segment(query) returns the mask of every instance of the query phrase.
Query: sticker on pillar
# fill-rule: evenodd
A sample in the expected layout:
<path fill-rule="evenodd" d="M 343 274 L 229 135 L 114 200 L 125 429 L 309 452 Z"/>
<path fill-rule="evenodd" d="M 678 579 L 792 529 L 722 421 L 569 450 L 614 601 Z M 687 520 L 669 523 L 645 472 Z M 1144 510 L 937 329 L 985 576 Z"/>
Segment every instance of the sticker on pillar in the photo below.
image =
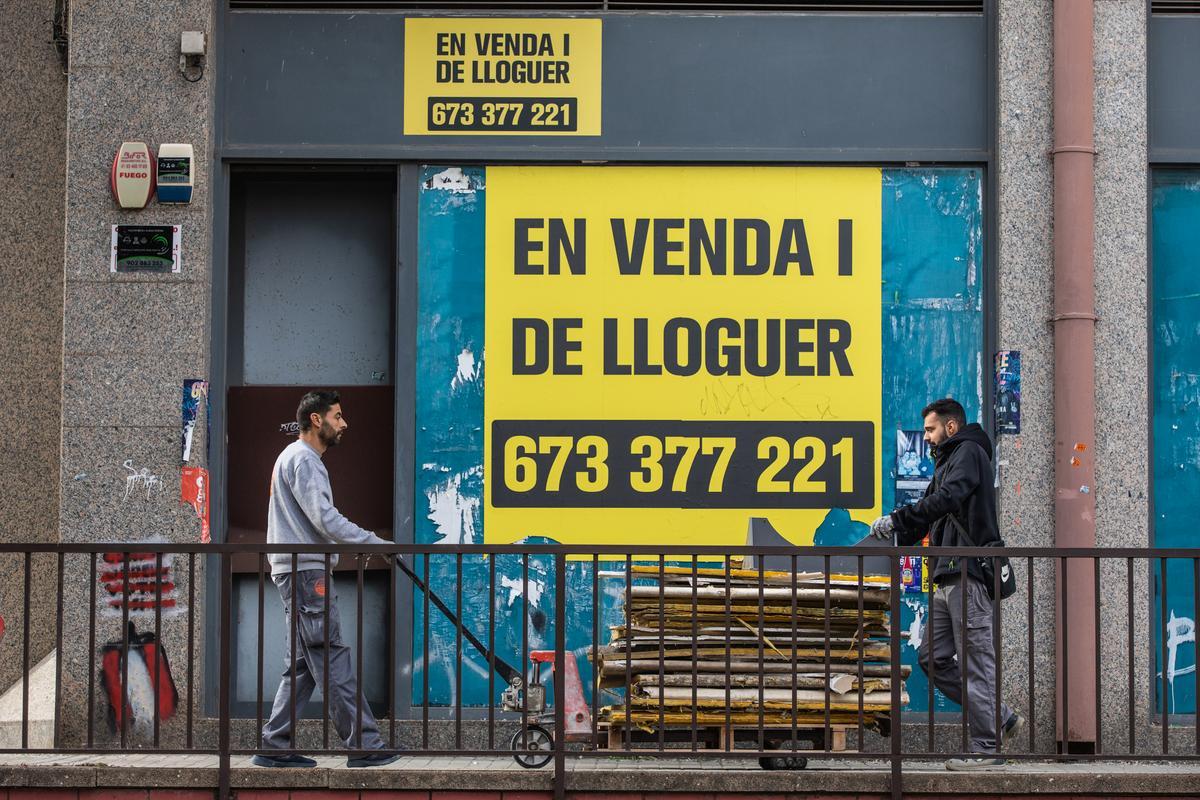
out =
<path fill-rule="evenodd" d="M 181 502 L 192 507 L 201 522 L 201 543 L 211 543 L 209 495 L 209 478 L 208 471 L 203 467 L 186 466 L 182 468 L 181 491 Z"/>
<path fill-rule="evenodd" d="M 208 382 L 202 379 L 186 379 L 183 383 L 183 393 L 181 406 L 182 422 L 182 463 L 187 466 L 193 459 L 193 447 L 196 436 L 197 423 L 201 408 L 204 409 L 205 422 L 204 435 L 206 451 L 205 463 L 207 463 L 209 413 Z"/>
<path fill-rule="evenodd" d="M 542 135 L 599 136 L 601 132 L 601 19 L 507 18 L 409 18 L 405 22 L 404 67 L 404 135 Z"/>
<path fill-rule="evenodd" d="M 996 353 L 995 376 L 995 428 L 997 434 L 1020 434 L 1021 376 L 1021 351 L 1011 350 L 1003 350 Z"/>
<path fill-rule="evenodd" d="M 485 239 L 485 346 L 489 371 L 484 392 L 485 542 L 499 544 L 537 535 L 565 543 L 719 545 L 742 544 L 748 517 L 765 517 L 790 542 L 807 545 L 831 512 L 868 524 L 881 506 L 881 247 L 880 170 L 868 168 L 504 167 L 488 169 Z"/>
<path fill-rule="evenodd" d="M 115 199 L 121 208 L 132 209 L 142 209 L 147 205 L 154 191 L 156 174 L 156 159 L 145 142 L 123 142 L 113 159 L 110 177 L 110 188 Z"/>
<path fill-rule="evenodd" d="M 181 269 L 180 248 L 180 225 L 112 225 L 110 271 L 114 273 L 141 272 L 166 273 L 179 273 Z"/>

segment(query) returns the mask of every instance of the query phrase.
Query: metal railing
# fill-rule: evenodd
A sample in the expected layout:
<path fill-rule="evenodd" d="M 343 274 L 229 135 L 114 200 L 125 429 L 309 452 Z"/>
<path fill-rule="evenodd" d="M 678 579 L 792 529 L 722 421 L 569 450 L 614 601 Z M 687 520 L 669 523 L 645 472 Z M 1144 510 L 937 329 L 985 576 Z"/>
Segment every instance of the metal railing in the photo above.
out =
<path fill-rule="evenodd" d="M 1169 707 L 1188 674 L 1196 698 L 1196 670 L 1168 668 L 1181 638 L 1167 589 L 1173 586 L 1194 621 L 1200 618 L 1200 549 L 666 547 L 523 545 L 284 546 L 103 543 L 86 545 L 0 545 L 0 559 L 23 574 L 20 641 L 11 629 L 3 646 L 19 653 L 22 694 L 19 740 L 0 752 L 78 753 L 105 752 L 207 753 L 218 757 L 221 797 L 229 796 L 231 758 L 277 752 L 265 749 L 262 731 L 268 694 L 266 644 L 281 621 L 267 616 L 268 553 L 296 571 L 303 555 L 317 556 L 328 596 L 349 576 L 355 588 L 355 633 L 344 642 L 353 653 L 358 737 L 347 748 L 330 736 L 330 647 L 321 647 L 321 718 L 309 721 L 295 700 L 303 612 L 320 616 L 328 636 L 333 603 L 303 610 L 294 581 L 287 626 L 292 704 L 288 711 L 296 752 L 317 755 L 361 754 L 366 651 L 386 653 L 385 753 L 491 756 L 512 753 L 523 766 L 552 765 L 556 796 L 563 797 L 568 759 L 653 755 L 664 758 L 737 758 L 795 768 L 806 758 L 876 762 L 890 768 L 892 793 L 899 797 L 905 763 L 972 756 L 967 709 L 946 711 L 930 674 L 922 711 L 905 691 L 905 663 L 906 638 L 923 630 L 920 616 L 906 627 L 904 608 L 917 597 L 905 595 L 899 556 L 955 557 L 961 586 L 972 558 L 1007 556 L 1021 577 L 1015 597 L 990 605 L 997 691 L 991 699 L 994 729 L 1001 729 L 1001 694 L 1018 699 L 1029 726 L 1020 740 L 1005 742 L 1004 758 L 1015 760 L 1200 760 L 1200 715 Z M 48 592 L 54 591 L 54 746 L 31 747 L 30 688 L 33 619 L 48 616 Z M 232 689 L 248 660 L 235 646 L 235 580 L 243 595 L 256 598 L 237 626 L 254 625 L 255 715 L 237 714 Z M 215 704 L 202 698 L 197 615 L 215 612 Z M 1092 652 L 1073 653 L 1068 620 L 1082 617 L 1059 613 L 1079 597 L 1093 600 Z M 364 630 L 366 579 L 379 583 L 372 559 L 386 568 L 383 630 Z M 446 687 L 431 687 L 431 663 L 452 650 Z M 596 670 L 607 659 L 624 665 L 614 685 L 601 689 Z M 1096 683 L 1082 714 L 1072 678 Z M 183 660 L 185 677 L 181 699 L 167 665 Z M 1086 723 L 1086 742 L 1073 742 L 1072 721 L 1082 717 Z M 108 703 L 109 730 L 98 722 L 98 691 Z M 52 564 L 54 576 L 33 592 L 34 575 Z M 885 557 L 887 572 L 872 579 L 867 563 Z M 202 591 L 203 569 L 215 574 L 215 593 Z M 406 641 L 414 642 L 411 664 L 398 663 Z M 960 694 L 969 705 L 967 651 Z M 967 592 L 959 592 L 961 625 L 967 625 Z M 135 617 L 154 626 L 140 635 L 130 623 Z M 786 570 L 766 569 L 766 558 L 783 559 Z M 463 702 L 470 680 L 481 703 Z M 614 627 L 613 642 L 601 643 L 603 628 Z M 131 688 L 131 671 L 151 677 Z M 1049 690 L 1044 679 L 1047 660 L 1055 680 Z M 410 676 L 407 696 L 396 670 Z M 68 576 L 87 576 L 86 591 Z M 815 559 L 823 569 L 796 568 Z M 119 624 L 117 638 L 100 643 Z"/>

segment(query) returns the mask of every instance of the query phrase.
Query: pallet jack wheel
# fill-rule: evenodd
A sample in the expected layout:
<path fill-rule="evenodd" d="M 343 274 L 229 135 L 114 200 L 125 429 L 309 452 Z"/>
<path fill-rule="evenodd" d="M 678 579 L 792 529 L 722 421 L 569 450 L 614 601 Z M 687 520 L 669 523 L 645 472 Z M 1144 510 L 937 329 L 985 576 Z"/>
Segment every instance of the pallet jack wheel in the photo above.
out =
<path fill-rule="evenodd" d="M 515 753 L 513 757 L 517 764 L 528 769 L 535 769 L 543 767 L 549 763 L 553 757 L 552 751 L 554 746 L 553 739 L 549 731 L 541 726 L 533 724 L 517 731 L 513 736 L 511 742 L 511 748 Z"/>
<path fill-rule="evenodd" d="M 802 770 L 806 768 L 808 761 L 806 757 L 795 755 L 760 757 L 759 762 L 761 767 L 766 770 Z M 768 742 L 766 745 L 767 749 L 784 749 L 779 742 Z M 782 743 L 790 750 L 796 750 L 796 742 L 790 742 Z"/>

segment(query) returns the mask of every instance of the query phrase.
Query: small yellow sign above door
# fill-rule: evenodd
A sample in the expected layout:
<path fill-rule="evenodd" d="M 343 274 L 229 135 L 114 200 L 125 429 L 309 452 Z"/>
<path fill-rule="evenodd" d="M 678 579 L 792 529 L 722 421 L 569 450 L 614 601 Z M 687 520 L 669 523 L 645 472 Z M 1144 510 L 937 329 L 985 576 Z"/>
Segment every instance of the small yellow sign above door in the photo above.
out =
<path fill-rule="evenodd" d="M 602 20 L 596 19 L 422 18 L 408 18 L 405 23 L 405 82 L 404 135 L 538 135 L 597 136 L 601 134 L 601 62 Z"/>

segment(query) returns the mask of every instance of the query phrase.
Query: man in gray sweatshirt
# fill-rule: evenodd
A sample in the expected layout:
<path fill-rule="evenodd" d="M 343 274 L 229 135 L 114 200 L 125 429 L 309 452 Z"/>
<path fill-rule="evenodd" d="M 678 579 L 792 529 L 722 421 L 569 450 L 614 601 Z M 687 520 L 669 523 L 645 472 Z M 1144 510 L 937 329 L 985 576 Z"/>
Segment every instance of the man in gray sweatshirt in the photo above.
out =
<path fill-rule="evenodd" d="M 315 767 L 315 760 L 290 752 L 293 745 L 292 720 L 305 705 L 318 685 L 324 686 L 326 655 L 328 659 L 329 708 L 337 733 L 349 749 L 365 752 L 385 748 L 376 720 L 358 686 L 348 645 L 343 644 L 333 582 L 326 583 L 324 553 L 298 554 L 293 565 L 293 554 L 269 554 L 272 580 L 278 586 L 285 612 L 285 667 L 270 716 L 262 731 L 264 748 L 282 751 L 277 755 L 257 755 L 251 760 L 257 765 L 275 767 Z M 334 543 L 378 545 L 389 543 L 349 521 L 334 507 L 328 474 L 321 458 L 327 449 L 339 443 L 347 428 L 337 392 L 313 391 L 303 397 L 298 408 L 299 438 L 282 451 L 272 471 L 267 533 L 267 543 L 320 545 Z M 367 753 L 347 759 L 350 767 L 376 766 L 394 762 L 399 756 Z M 291 662 L 293 593 L 296 601 L 295 628 L 297 635 L 295 664 Z M 331 556 L 331 566 L 337 564 L 337 555 Z M 328 629 L 326 625 L 326 602 L 328 606 Z"/>

